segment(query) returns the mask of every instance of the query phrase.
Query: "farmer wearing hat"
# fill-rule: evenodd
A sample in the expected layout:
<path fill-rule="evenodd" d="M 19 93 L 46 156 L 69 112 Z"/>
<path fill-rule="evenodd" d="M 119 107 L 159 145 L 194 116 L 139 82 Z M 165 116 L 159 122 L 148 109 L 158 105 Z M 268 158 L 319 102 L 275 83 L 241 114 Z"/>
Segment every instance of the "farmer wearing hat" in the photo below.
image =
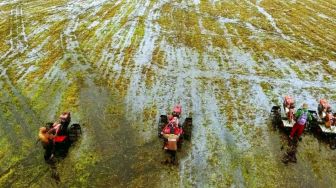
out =
<path fill-rule="evenodd" d="M 296 133 L 297 138 L 301 138 L 300 137 L 304 130 L 305 126 L 307 122 L 312 120 L 312 116 L 308 110 L 308 104 L 306 103 L 304 103 L 302 107 L 303 108 L 298 109 L 295 115 L 296 122 L 293 127 L 290 134 L 290 138 L 292 141 Z"/>

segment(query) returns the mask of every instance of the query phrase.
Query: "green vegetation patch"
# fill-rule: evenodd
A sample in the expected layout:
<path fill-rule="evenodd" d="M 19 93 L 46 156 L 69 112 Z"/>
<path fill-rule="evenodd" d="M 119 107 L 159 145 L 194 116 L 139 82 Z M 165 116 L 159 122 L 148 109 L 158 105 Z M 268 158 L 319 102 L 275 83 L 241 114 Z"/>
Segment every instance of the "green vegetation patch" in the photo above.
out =
<path fill-rule="evenodd" d="M 161 8 L 162 16 L 158 20 L 158 22 L 163 29 L 169 32 L 167 34 L 163 33 L 169 42 L 174 46 L 182 44 L 189 47 L 201 52 L 205 50 L 204 42 L 206 42 L 202 40 L 207 36 L 202 35 L 199 25 L 199 16 L 194 11 L 190 11 L 183 9 L 177 8 L 168 3 Z M 174 18 L 174 22 L 171 21 L 172 18 Z"/>
<path fill-rule="evenodd" d="M 293 3 L 289 6 L 287 1 L 269 1 L 262 1 L 261 5 L 269 12 L 276 21 L 278 27 L 286 34 L 294 39 L 290 41 L 290 45 L 286 42 L 285 46 L 292 46 L 289 48 L 281 48 L 281 57 L 287 57 L 293 59 L 303 59 L 309 61 L 314 61 L 326 59 L 336 60 L 336 56 L 332 52 L 336 51 L 336 44 L 334 39 L 336 35 L 336 30 L 334 29 L 336 25 L 328 20 L 318 15 L 321 14 L 328 15 L 331 19 L 335 18 L 336 11 L 331 15 L 331 9 L 325 9 L 329 6 L 324 3 L 330 3 L 330 1 L 326 2 L 315 1 L 305 2 L 299 2 Z"/>

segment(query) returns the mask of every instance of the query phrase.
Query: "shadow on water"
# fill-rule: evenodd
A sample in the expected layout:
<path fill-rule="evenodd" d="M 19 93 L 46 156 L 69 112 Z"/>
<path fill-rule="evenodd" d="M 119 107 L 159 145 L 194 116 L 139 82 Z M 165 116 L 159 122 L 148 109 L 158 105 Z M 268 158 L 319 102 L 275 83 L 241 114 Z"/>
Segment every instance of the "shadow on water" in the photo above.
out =
<path fill-rule="evenodd" d="M 139 187 L 143 186 L 160 187 L 162 180 L 169 176 L 169 180 L 164 182 L 168 184 L 178 185 L 179 180 L 178 167 L 164 166 L 161 163 L 167 155 L 162 150 L 162 141 L 155 136 L 148 138 L 143 138 L 142 129 L 135 125 L 144 123 L 129 120 L 124 101 L 124 97 L 119 95 L 118 92 L 111 89 L 105 86 L 97 86 L 95 83 L 88 81 L 85 86 L 81 89 L 77 114 L 83 130 L 81 140 L 70 147 L 67 157 L 58 159 L 55 163 L 46 164 L 43 158 L 43 154 L 44 150 L 40 144 L 35 144 L 38 128 L 43 125 L 41 121 L 43 115 L 30 111 L 20 114 L 23 118 L 31 120 L 31 122 L 21 122 L 17 120 L 18 124 L 29 125 L 28 136 L 18 134 L 12 124 L 5 123 L 15 121 L 0 115 L 0 122 L 7 126 L 1 128 L 4 136 L 3 140 L 8 140 L 12 149 L 3 151 L 10 151 L 1 157 L 0 166 L 0 187 L 68 187 L 72 186 L 79 187 L 126 187 Z M 157 131 L 155 126 L 153 126 L 153 134 Z M 50 120 L 45 117 L 43 117 L 44 122 Z M 32 109 L 30 105 L 23 108 Z M 10 112 L 15 114 L 16 108 Z M 20 146 L 18 150 L 12 148 Z"/>
<path fill-rule="evenodd" d="M 50 178 L 49 173 L 49 166 L 44 164 L 42 148 L 38 142 L 36 142 L 37 137 L 38 127 L 41 126 L 41 115 L 35 112 L 30 104 L 30 100 L 21 93 L 21 90 L 14 86 L 8 78 L 0 81 L 0 85 L 8 87 L 6 88 L 2 88 L 2 93 L 0 107 L 0 124 L 2 125 L 0 129 L 0 141 L 1 145 L 0 152 L 0 187 L 30 187 L 39 184 L 39 181 L 45 177 Z"/>
<path fill-rule="evenodd" d="M 334 180 L 330 179 L 327 174 L 333 170 L 333 164 L 335 164 L 334 160 L 330 160 L 331 157 L 335 155 L 326 142 L 320 140 L 321 138 L 312 133 L 305 131 L 301 137 L 303 139 L 292 142 L 289 139 L 290 130 L 276 129 L 270 125 L 268 128 L 270 139 L 270 148 L 272 148 L 272 152 L 276 158 L 278 167 L 282 173 L 279 181 L 280 185 L 291 185 L 295 187 L 332 187 Z M 286 160 L 285 164 L 283 160 Z M 319 170 L 323 168 L 323 171 Z"/>
<path fill-rule="evenodd" d="M 45 164 L 42 158 L 39 154 L 40 154 L 39 149 L 34 149 L 31 153 L 23 158 L 12 165 L 4 172 L 0 175 L 0 179 L 5 178 L 6 181 L 1 183 L 2 187 L 25 187 L 38 186 L 36 185 L 42 186 L 47 185 L 52 186 L 52 185 L 56 186 L 52 180 L 52 175 L 56 169 L 51 166 Z M 43 182 L 40 181 L 43 180 Z"/>
<path fill-rule="evenodd" d="M 52 177 L 58 185 L 60 182 L 60 177 L 58 172 L 57 169 L 56 165 L 52 164 L 50 164 L 51 170 L 51 177 Z"/>
<path fill-rule="evenodd" d="M 138 129 L 135 125 L 142 122 L 132 122 L 128 120 L 128 116 L 122 96 L 119 96 L 117 92 L 104 87 L 98 86 L 91 82 L 88 82 L 88 87 L 82 89 L 80 96 L 80 113 L 84 126 L 82 127 L 83 133 L 79 147 L 70 149 L 69 156 L 63 163 L 58 166 L 59 177 L 62 185 L 67 186 L 121 187 L 139 187 L 143 186 L 160 187 L 162 177 L 168 173 L 167 167 L 161 165 L 161 161 L 164 159 L 165 155 L 161 149 L 162 145 L 161 141 L 156 137 L 150 138 L 143 138 L 141 133 L 142 129 Z M 178 171 L 176 167 L 173 173 L 172 171 L 174 181 L 178 184 Z M 157 131 L 154 126 L 153 132 Z M 73 166 L 73 168 L 68 167 Z"/>

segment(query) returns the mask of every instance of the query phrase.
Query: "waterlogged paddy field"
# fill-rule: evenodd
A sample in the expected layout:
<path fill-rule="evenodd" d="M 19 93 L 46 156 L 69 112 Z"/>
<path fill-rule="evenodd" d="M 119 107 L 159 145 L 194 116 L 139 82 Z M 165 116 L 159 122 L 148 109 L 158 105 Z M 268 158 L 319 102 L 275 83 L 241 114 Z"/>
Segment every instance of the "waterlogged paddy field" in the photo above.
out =
<path fill-rule="evenodd" d="M 326 97 L 335 109 L 336 93 L 336 2 L 332 0 L 240 0 L 235 1 L 199 0 L 188 1 L 142 0 L 86 0 L 53 1 L 49 0 L 2 0 L 0 7 L 0 187 L 182 187 L 336 187 L 336 152 L 329 149 L 328 145 L 307 133 L 298 147 L 298 163 L 285 166 L 280 160 L 284 151 L 280 147 L 286 145 L 285 135 L 271 129 L 268 117 L 271 106 L 280 103 L 284 95 L 289 94 L 295 97 L 299 107 L 306 100 L 312 109 L 316 109 L 318 98 Z M 57 164 L 55 169 L 44 163 L 42 147 L 36 141 L 38 128 L 46 122 L 55 120 L 60 112 L 65 110 L 72 111 L 73 122 L 79 122 L 83 128 L 83 137 L 70 151 L 68 156 Z M 185 144 L 184 151 L 178 154 L 179 166 L 167 166 L 159 164 L 165 157 L 155 133 L 159 115 L 167 113 L 179 100 L 184 108 L 183 118 L 192 116 L 194 124 L 192 141 Z M 52 175 L 56 171 L 59 175 L 59 182 Z"/>

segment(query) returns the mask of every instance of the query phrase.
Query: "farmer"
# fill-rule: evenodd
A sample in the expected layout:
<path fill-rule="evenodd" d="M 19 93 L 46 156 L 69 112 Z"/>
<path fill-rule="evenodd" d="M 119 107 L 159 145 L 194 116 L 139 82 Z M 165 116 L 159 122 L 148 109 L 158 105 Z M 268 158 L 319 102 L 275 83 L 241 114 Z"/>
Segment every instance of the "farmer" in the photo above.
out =
<path fill-rule="evenodd" d="M 326 115 L 328 111 L 332 111 L 331 108 L 330 104 L 328 103 L 326 99 L 321 99 L 319 102 L 318 109 L 318 113 L 321 118 L 325 118 L 325 114 Z"/>
<path fill-rule="evenodd" d="M 288 119 L 289 123 L 293 123 L 292 122 L 294 118 L 293 116 L 294 112 L 295 105 L 294 100 L 293 98 L 289 96 L 285 96 L 284 100 L 283 105 L 285 112 L 286 115 Z"/>
<path fill-rule="evenodd" d="M 52 149 L 52 153 L 51 158 L 52 158 L 55 151 L 55 147 L 56 143 L 64 142 L 67 137 L 66 134 L 69 123 L 70 125 L 71 117 L 70 112 L 64 112 L 60 115 L 59 120 L 60 121 L 57 121 L 53 124 L 51 128 L 47 133 L 53 136 L 52 145 L 51 143 Z"/>
<path fill-rule="evenodd" d="M 174 106 L 172 115 L 175 117 L 178 117 L 179 118 L 182 112 L 182 107 L 180 103 L 178 103 L 178 104 Z"/>
<path fill-rule="evenodd" d="M 180 127 L 179 129 L 178 122 L 178 118 L 176 117 L 174 117 L 171 115 L 168 116 L 169 122 L 165 127 L 164 127 L 162 132 L 161 134 L 166 138 L 171 134 L 177 135 L 176 136 L 177 139 L 182 133 L 182 129 Z"/>
<path fill-rule="evenodd" d="M 302 107 L 302 109 L 298 109 L 295 115 L 296 122 L 293 127 L 290 134 L 290 138 L 292 141 L 295 135 L 296 135 L 298 139 L 299 139 L 303 132 L 307 121 L 311 121 L 312 120 L 312 116 L 310 112 L 308 110 L 308 104 L 306 103 L 304 103 Z"/>

